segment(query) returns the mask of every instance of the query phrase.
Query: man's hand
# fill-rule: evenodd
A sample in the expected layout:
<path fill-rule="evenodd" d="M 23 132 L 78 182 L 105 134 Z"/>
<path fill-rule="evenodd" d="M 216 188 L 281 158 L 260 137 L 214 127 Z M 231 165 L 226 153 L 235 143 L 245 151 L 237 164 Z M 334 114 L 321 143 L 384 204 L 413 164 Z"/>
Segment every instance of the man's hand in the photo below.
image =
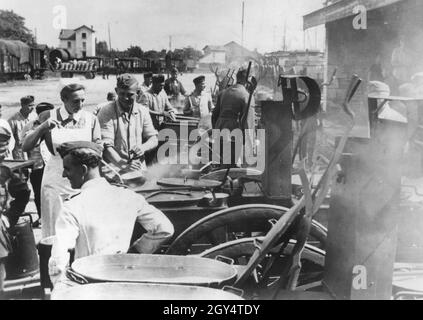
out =
<path fill-rule="evenodd" d="M 171 119 L 172 121 L 176 121 L 176 117 L 174 113 L 174 111 L 164 111 L 163 113 L 164 117 Z"/>
<path fill-rule="evenodd" d="M 131 161 L 129 164 L 127 163 L 120 165 L 121 171 L 118 173 L 122 174 L 130 171 L 141 170 L 142 170 L 143 166 L 142 162 L 139 160 L 133 160 L 135 161 Z"/>
<path fill-rule="evenodd" d="M 130 155 L 131 153 L 134 157 L 135 158 L 139 158 L 143 156 L 145 152 L 143 148 L 137 146 L 132 149 L 131 148 Z"/>
<path fill-rule="evenodd" d="M 42 123 L 41 128 L 44 131 L 49 131 L 57 127 L 59 127 L 61 126 L 60 122 L 54 119 L 49 118 L 49 119 Z"/>

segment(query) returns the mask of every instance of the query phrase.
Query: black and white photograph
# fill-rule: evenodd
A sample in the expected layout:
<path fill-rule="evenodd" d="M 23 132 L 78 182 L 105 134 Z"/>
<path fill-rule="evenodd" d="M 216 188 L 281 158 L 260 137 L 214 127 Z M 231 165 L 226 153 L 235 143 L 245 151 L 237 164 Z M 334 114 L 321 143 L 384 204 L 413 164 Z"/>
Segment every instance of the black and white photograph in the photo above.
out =
<path fill-rule="evenodd" d="M 90 0 L 0 0 L 0 300 L 160 300 L 159 319 L 225 316 L 257 317 L 267 314 L 265 301 L 346 300 L 423 300 L 423 41 L 423 0 Z"/>

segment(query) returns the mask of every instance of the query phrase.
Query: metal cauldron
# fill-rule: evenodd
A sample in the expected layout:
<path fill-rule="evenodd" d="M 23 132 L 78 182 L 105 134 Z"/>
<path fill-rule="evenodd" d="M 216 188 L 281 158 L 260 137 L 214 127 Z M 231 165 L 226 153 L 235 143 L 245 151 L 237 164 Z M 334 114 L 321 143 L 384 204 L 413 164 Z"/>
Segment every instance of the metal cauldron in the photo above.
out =
<path fill-rule="evenodd" d="M 244 300 L 239 296 L 222 290 L 200 287 L 175 285 L 157 284 L 131 283 L 97 283 L 72 287 L 64 290 L 57 290 L 52 292 L 51 300 Z"/>
<path fill-rule="evenodd" d="M 101 255 L 89 256 L 75 260 L 72 265 L 72 271 L 89 282 L 126 282 L 188 285 L 221 288 L 226 285 L 230 285 L 236 280 L 237 272 L 234 266 L 215 260 L 191 256 L 154 255 L 146 254 L 118 254 L 116 255 Z"/>
<path fill-rule="evenodd" d="M 6 261 L 6 269 L 7 279 L 10 280 L 19 279 L 35 275 L 39 270 L 39 264 L 34 236 L 30 221 L 25 221 L 14 226 L 10 231 L 12 238 L 12 242 L 13 252 L 8 257 Z"/>

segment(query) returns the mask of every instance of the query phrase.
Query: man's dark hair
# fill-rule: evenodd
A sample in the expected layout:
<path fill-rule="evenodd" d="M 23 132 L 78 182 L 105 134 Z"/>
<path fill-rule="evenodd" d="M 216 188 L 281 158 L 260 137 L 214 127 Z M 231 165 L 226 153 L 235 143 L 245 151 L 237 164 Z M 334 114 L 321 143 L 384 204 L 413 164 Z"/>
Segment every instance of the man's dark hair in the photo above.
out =
<path fill-rule="evenodd" d="M 87 148 L 81 148 L 77 149 L 74 149 L 69 151 L 63 150 L 60 151 L 60 156 L 63 158 L 67 156 L 68 155 L 72 155 L 75 160 L 77 160 L 73 162 L 80 165 L 85 165 L 90 168 L 94 168 L 99 167 L 102 158 L 91 149 Z"/>
<path fill-rule="evenodd" d="M 81 90 L 85 90 L 85 88 L 83 85 L 79 84 L 69 84 L 62 89 L 60 93 L 60 96 L 62 100 L 67 100 L 72 93 Z"/>

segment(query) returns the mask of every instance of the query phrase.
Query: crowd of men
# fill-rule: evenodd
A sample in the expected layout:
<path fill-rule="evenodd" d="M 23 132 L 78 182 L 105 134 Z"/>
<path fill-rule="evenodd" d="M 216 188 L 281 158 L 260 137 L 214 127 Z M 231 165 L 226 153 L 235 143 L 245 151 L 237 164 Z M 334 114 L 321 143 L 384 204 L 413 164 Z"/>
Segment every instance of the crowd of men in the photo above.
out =
<path fill-rule="evenodd" d="M 15 205 L 4 206 L 0 234 L 0 261 L 4 261 L 8 253 L 7 230 L 17 223 L 29 200 L 30 192 L 27 181 L 31 182 L 43 238 L 55 237 L 49 265 L 50 274 L 56 278 L 62 276 L 69 260 L 68 249 L 75 248 L 75 258 L 96 254 L 110 254 L 128 251 L 129 247 L 139 253 L 154 253 L 174 232 L 172 224 L 161 211 L 147 203 L 143 197 L 128 189 L 110 184 L 102 175 L 103 163 L 119 172 L 147 169 L 146 159 L 149 165 L 157 161 L 155 153 L 158 145 L 158 133 L 165 118 L 175 122 L 177 112 L 199 119 L 199 128 L 205 131 L 212 129 L 245 129 L 247 125 L 245 118 L 248 111 L 248 93 L 245 87 L 247 73 L 243 70 L 238 72 L 236 84 L 219 95 L 217 106 L 214 106 L 210 94 L 205 89 L 205 76 L 194 78 L 195 89 L 187 98 L 181 112 L 174 107 L 168 98 L 187 94 L 177 76 L 178 72 L 175 68 L 167 81 L 162 75 L 144 74 L 144 83 L 140 84 L 133 75 L 123 74 L 118 77 L 115 90 L 107 95 L 107 102 L 100 105 L 91 113 L 83 109 L 87 90 L 80 84 L 71 84 L 64 87 L 59 94 L 63 105 L 56 107 L 46 102 L 35 104 L 35 98 L 30 96 L 22 97 L 20 110 L 7 121 L 0 119 L 0 159 L 34 160 L 34 167 L 19 177 L 9 172 L 1 181 L 15 201 Z M 140 223 L 145 233 L 133 243 L 130 242 L 135 220 Z M 0 263 L 0 281 L 4 280 L 4 273 Z"/>

